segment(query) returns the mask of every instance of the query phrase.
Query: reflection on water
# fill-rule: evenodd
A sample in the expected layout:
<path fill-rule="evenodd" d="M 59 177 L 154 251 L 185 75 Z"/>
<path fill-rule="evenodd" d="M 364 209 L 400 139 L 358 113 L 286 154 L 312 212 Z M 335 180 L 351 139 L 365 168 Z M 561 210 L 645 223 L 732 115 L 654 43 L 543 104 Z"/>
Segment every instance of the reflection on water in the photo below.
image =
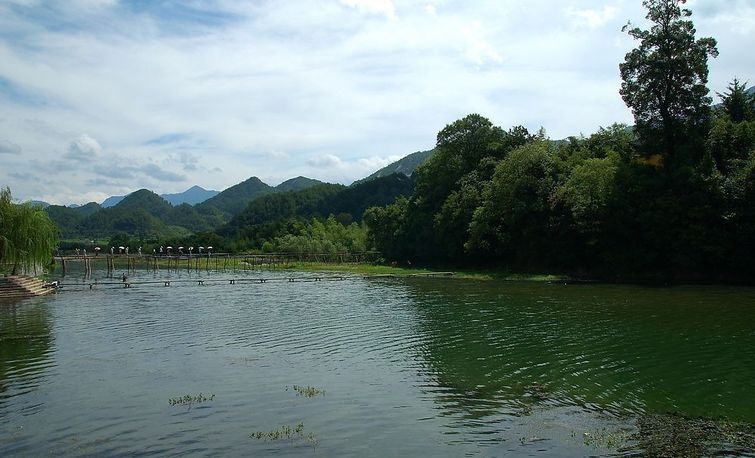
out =
<path fill-rule="evenodd" d="M 131 271 L 128 290 L 95 272 L 92 279 L 71 280 L 57 297 L 27 301 L 0 309 L 0 456 L 51 454 L 62 456 L 144 454 L 320 456 L 501 456 L 505 455 L 578 456 L 613 453 L 637 431 L 637 418 L 669 412 L 755 422 L 755 406 L 742 401 L 755 391 L 755 290 L 749 289 L 695 288 L 654 289 L 617 286 L 474 282 L 452 279 L 397 279 L 288 282 L 291 272 L 192 273 Z M 306 441 L 267 441 L 250 438 L 250 433 L 299 424 L 318 439 L 316 448 Z M 168 399 L 203 393 L 213 399 L 190 408 L 169 405 Z M 313 386 L 326 392 L 313 398 L 296 396 L 288 386 Z M 230 277 L 270 277 L 269 283 L 229 283 Z M 171 278 L 171 287 L 158 280 Z"/>
<path fill-rule="evenodd" d="M 740 401 L 755 389 L 755 291 L 748 289 L 679 288 L 671 289 L 652 289 L 639 287 L 481 282 L 477 283 L 429 282 L 415 281 L 410 286 L 411 296 L 418 311 L 421 331 L 426 337 L 420 352 L 431 364 L 442 392 L 442 404 L 450 409 L 460 409 L 474 417 L 509 409 L 526 409 L 529 403 L 544 401 L 577 405 L 617 413 L 675 412 L 693 416 L 721 417 L 755 422 L 755 404 Z"/>
<path fill-rule="evenodd" d="M 44 371 L 54 364 L 52 357 L 53 348 L 52 327 L 47 305 L 43 300 L 27 300 L 14 302 L 0 302 L 0 413 L 9 398 L 26 394 L 35 389 L 43 377 Z M 32 409 L 39 406 L 27 405 L 24 409 Z"/>

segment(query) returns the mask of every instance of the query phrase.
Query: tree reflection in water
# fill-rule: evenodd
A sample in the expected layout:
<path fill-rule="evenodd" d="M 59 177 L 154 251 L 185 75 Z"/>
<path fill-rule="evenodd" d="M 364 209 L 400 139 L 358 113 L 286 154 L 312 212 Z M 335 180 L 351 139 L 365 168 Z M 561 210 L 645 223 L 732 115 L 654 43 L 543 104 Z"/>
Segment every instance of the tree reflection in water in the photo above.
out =
<path fill-rule="evenodd" d="M 45 370 L 50 367 L 53 362 L 51 356 L 53 348 L 52 325 L 47 302 L 43 299 L 30 299 L 16 302 L 0 302 L 0 408 L 4 405 L 9 398 L 27 393 L 35 389 L 39 384 Z"/>

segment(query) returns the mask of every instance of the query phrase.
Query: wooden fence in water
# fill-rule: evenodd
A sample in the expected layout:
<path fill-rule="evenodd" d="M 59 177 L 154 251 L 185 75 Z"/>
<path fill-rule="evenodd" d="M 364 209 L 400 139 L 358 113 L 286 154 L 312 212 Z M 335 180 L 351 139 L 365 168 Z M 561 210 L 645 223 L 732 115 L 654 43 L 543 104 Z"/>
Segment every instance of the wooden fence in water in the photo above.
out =
<path fill-rule="evenodd" d="M 198 271 L 202 270 L 231 271 L 235 272 L 239 271 L 286 268 L 297 262 L 335 263 L 335 264 L 373 262 L 381 256 L 379 252 L 362 252 L 360 253 L 281 253 L 247 254 L 216 253 L 204 254 L 154 255 L 99 254 L 95 255 L 72 255 L 58 256 L 54 258 L 62 270 L 62 275 L 66 275 L 68 268 L 72 265 L 82 265 L 85 275 L 90 275 L 94 267 L 104 267 L 107 271 L 109 276 L 113 276 L 115 271 L 132 272 L 139 270 L 155 271 L 166 270 L 175 270 Z"/>

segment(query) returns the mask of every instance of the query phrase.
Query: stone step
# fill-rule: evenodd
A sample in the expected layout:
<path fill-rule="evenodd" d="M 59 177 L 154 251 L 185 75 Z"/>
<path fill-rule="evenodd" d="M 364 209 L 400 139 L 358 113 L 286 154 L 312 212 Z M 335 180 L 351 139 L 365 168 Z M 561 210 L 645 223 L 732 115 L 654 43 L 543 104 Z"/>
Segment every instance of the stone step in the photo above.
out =
<path fill-rule="evenodd" d="M 18 298 L 38 296 L 53 293 L 55 289 L 49 287 L 47 283 L 41 279 L 24 276 L 8 276 L 6 277 L 0 277 L 0 298 Z"/>

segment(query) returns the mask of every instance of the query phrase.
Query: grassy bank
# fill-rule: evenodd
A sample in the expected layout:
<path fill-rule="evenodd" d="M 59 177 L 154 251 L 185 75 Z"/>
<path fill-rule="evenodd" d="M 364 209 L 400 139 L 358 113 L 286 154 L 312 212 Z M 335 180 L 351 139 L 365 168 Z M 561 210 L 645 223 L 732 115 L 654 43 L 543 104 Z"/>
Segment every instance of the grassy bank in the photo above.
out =
<path fill-rule="evenodd" d="M 469 268 L 457 268 L 446 266 L 423 267 L 419 266 L 396 266 L 376 264 L 365 262 L 345 262 L 341 263 L 329 262 L 282 260 L 264 264 L 246 263 L 244 257 L 228 257 L 222 256 L 184 258 L 180 259 L 164 257 L 155 258 L 151 256 L 137 257 L 116 256 L 112 259 L 113 271 L 118 272 L 127 272 L 131 269 L 188 270 L 206 270 L 241 271 L 262 269 L 263 270 L 294 270 L 314 272 L 337 272 L 361 275 L 385 275 L 400 276 L 425 275 L 441 272 L 452 272 L 454 278 L 477 280 L 528 281 L 544 282 L 563 281 L 574 281 L 569 275 L 538 273 L 515 273 L 499 269 Z M 106 267 L 107 256 L 88 257 L 93 266 Z M 84 265 L 84 257 L 67 259 L 69 267 Z M 57 257 L 53 268 L 58 269 L 63 267 Z"/>
<path fill-rule="evenodd" d="M 547 282 L 552 281 L 569 281 L 573 279 L 565 275 L 534 273 L 515 273 L 499 270 L 437 268 L 433 269 L 422 267 L 414 267 L 378 265 L 367 263 L 346 263 L 340 264 L 317 262 L 294 261 L 286 263 L 285 268 L 292 270 L 335 272 L 343 272 L 367 275 L 390 275 L 401 276 L 424 275 L 436 272 L 453 272 L 455 278 L 482 280 L 531 281 Z"/>

